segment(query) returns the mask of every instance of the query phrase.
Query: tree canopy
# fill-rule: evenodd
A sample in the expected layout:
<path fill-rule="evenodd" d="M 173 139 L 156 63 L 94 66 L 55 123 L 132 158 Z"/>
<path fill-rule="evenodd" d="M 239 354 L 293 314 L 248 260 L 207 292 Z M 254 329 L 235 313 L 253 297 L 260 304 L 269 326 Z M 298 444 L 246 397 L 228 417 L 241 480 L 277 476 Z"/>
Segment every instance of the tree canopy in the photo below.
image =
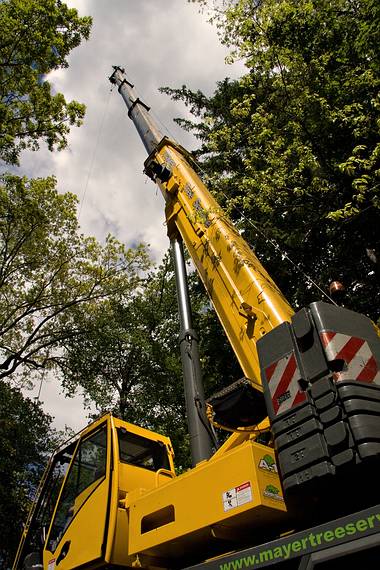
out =
<path fill-rule="evenodd" d="M 231 59 L 241 58 L 248 70 L 240 80 L 221 80 L 211 98 L 187 87 L 162 89 L 173 97 L 185 101 L 197 120 L 177 120 L 185 128 L 194 132 L 201 143 L 196 155 L 201 159 L 208 185 L 261 256 L 272 275 L 295 306 L 301 306 L 319 297 L 320 293 L 310 288 L 309 276 L 326 291 L 331 280 L 342 280 L 347 290 L 346 305 L 376 318 L 380 316 L 379 269 L 379 251 L 380 239 L 377 222 L 379 210 L 379 108 L 379 43 L 380 15 L 379 4 L 374 0 L 263 0 L 257 2 L 229 0 L 214 10 L 211 18 L 218 27 L 222 41 L 231 49 Z M 287 255 L 293 260 L 296 270 L 286 261 Z"/>
<path fill-rule="evenodd" d="M 80 235 L 76 213 L 76 197 L 70 193 L 58 194 L 55 178 L 28 180 L 15 176 L 8 175 L 1 178 L 0 192 L 0 378 L 8 377 L 21 368 L 24 373 L 49 366 L 53 361 L 54 351 L 68 338 L 76 338 L 84 333 L 78 316 L 81 310 L 89 311 L 99 300 L 110 297 L 117 298 L 122 290 L 135 290 L 140 280 L 140 274 L 149 266 L 149 257 L 143 245 L 130 250 L 109 235 L 103 246 L 93 238 Z"/>
<path fill-rule="evenodd" d="M 50 150 L 64 148 L 67 144 L 66 136 L 71 125 L 80 125 L 84 116 L 85 106 L 75 101 L 67 102 L 63 94 L 54 92 L 46 76 L 51 71 L 68 66 L 67 57 L 72 49 L 88 38 L 91 26 L 91 17 L 79 17 L 77 11 L 59 0 L 5 0 L 0 3 L 0 27 L 1 31 L 0 46 L 0 159 L 6 163 L 18 164 L 20 152 L 27 148 L 38 150 L 41 141 L 45 141 Z"/>
<path fill-rule="evenodd" d="M 22 521 L 26 516 L 45 462 L 58 437 L 51 425 L 52 418 L 44 413 L 40 404 L 25 397 L 18 388 L 34 381 L 34 372 L 55 367 L 65 347 L 70 342 L 83 346 L 84 335 L 91 334 L 90 316 L 99 315 L 106 305 L 119 306 L 121 298 L 138 293 L 142 280 L 142 276 L 150 266 L 149 254 L 142 244 L 129 249 L 109 235 L 103 244 L 81 234 L 77 217 L 77 197 L 70 193 L 60 194 L 54 177 L 30 179 L 3 173 L 0 177 L 0 453 L 1 457 L 0 474 L 0 567 L 10 567 L 21 532 Z M 80 18 L 76 11 L 59 0 L 6 0 L 0 3 L 0 23 L 2 34 L 0 41 L 0 160 L 5 164 L 18 165 L 22 149 L 38 150 L 42 141 L 46 143 L 51 151 L 65 148 L 70 125 L 81 125 L 85 108 L 75 101 L 67 102 L 63 94 L 56 93 L 46 78 L 49 72 L 68 65 L 67 58 L 71 50 L 90 34 L 91 17 Z"/>
<path fill-rule="evenodd" d="M 117 416 L 139 425 L 171 436 L 176 449 L 177 465 L 188 466 L 188 443 L 186 439 L 186 427 L 182 375 L 178 342 L 179 325 L 176 310 L 176 295 L 173 269 L 167 256 L 158 270 L 151 268 L 136 290 L 124 288 L 118 298 L 113 297 L 100 303 L 91 311 L 82 311 L 81 327 L 87 332 L 76 339 L 68 337 L 62 344 L 63 351 L 56 361 L 61 370 L 64 389 L 71 396 L 80 386 L 88 400 L 95 404 L 98 411 L 113 409 Z"/>
<path fill-rule="evenodd" d="M 52 451 L 58 443 L 58 435 L 51 427 L 52 418 L 43 412 L 40 404 L 25 397 L 16 389 L 9 386 L 4 382 L 0 382 L 0 512 L 0 562 L 1 568 L 9 568 L 12 563 L 22 531 L 22 524 L 25 519 L 33 498 L 47 458 L 46 454 Z"/>
<path fill-rule="evenodd" d="M 113 409 L 117 416 L 144 427 L 166 434 L 171 437 L 176 455 L 176 465 L 180 468 L 188 467 L 190 463 L 182 373 L 179 345 L 179 327 L 174 270 L 170 257 L 166 255 L 160 267 L 151 269 L 136 291 L 125 289 L 117 300 L 108 299 L 98 305 L 95 311 L 82 311 L 81 327 L 86 333 L 77 338 L 68 337 L 62 344 L 64 351 L 55 359 L 62 372 L 63 387 L 70 396 L 80 387 L 84 390 L 86 398 L 94 404 L 100 413 L 108 409 Z M 235 359 L 219 323 L 213 314 L 198 281 L 192 272 L 189 281 L 196 329 L 201 332 L 200 353 L 206 392 L 209 396 L 214 391 L 238 378 L 240 373 Z"/>

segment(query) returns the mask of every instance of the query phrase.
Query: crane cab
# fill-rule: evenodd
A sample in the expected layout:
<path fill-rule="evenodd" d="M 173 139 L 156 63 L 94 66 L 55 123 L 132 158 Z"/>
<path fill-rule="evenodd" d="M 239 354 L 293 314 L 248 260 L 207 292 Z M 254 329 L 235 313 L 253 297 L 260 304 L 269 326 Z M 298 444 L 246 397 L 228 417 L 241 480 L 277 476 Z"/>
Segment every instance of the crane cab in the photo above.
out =
<path fill-rule="evenodd" d="M 99 568 L 110 565 L 129 566 L 134 561 L 127 556 L 125 547 L 128 534 L 128 522 L 125 505 L 130 495 L 136 497 L 145 492 L 163 485 L 175 477 L 172 447 L 168 438 L 118 419 L 108 413 L 82 431 L 75 439 L 56 451 L 50 461 L 40 485 L 35 503 L 27 521 L 13 567 L 13 569 L 69 570 L 84 565 L 88 568 Z"/>

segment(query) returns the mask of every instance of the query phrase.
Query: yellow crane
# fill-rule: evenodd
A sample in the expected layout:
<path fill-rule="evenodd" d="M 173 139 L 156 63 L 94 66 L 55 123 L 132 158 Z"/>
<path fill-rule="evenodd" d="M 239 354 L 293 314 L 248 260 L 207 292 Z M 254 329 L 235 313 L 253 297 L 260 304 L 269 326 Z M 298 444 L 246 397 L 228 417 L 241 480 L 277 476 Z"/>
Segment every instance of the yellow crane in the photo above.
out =
<path fill-rule="evenodd" d="M 375 328 L 368 317 L 319 301 L 294 313 L 274 282 L 197 175 L 187 152 L 175 142 L 161 135 L 146 106 L 137 96 L 123 69 L 116 66 L 109 80 L 117 86 L 148 153 L 144 171 L 157 183 L 165 199 L 167 227 L 175 262 L 181 325 L 180 337 L 193 465 L 191 470 L 176 477 L 170 439 L 106 414 L 54 453 L 39 487 L 38 496 L 24 528 L 13 569 L 69 570 L 76 568 L 206 568 L 222 570 L 263 567 L 305 569 L 343 556 L 361 560 L 363 567 L 379 559 L 380 515 L 378 480 L 380 445 L 380 342 Z M 193 260 L 241 366 L 245 377 L 209 400 L 206 406 L 197 370 L 197 336 L 193 330 L 183 260 L 182 239 Z M 233 434 L 214 454 L 207 420 L 231 429 Z M 263 444 L 262 432 L 271 433 L 267 446 Z"/>

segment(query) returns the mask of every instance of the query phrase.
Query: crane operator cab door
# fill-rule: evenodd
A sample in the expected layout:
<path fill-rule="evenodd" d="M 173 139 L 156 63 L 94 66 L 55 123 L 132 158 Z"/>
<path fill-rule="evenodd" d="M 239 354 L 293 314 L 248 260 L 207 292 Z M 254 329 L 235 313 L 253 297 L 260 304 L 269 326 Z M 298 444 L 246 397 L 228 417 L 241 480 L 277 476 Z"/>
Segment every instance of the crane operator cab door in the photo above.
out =
<path fill-rule="evenodd" d="M 107 530 L 107 515 L 109 507 L 110 494 L 111 460 L 110 429 L 109 420 L 100 424 L 80 439 L 73 454 L 69 468 L 62 487 L 45 543 L 43 555 L 43 570 L 64 570 L 74 568 L 86 563 L 94 562 L 103 558 L 103 547 Z"/>
<path fill-rule="evenodd" d="M 24 533 L 14 565 L 13 570 L 39 569 L 44 570 L 68 570 L 85 564 L 96 565 L 103 559 L 107 536 L 109 507 L 112 499 L 111 486 L 111 417 L 107 416 L 82 432 L 80 438 L 56 454 L 45 478 L 41 493 L 37 500 L 35 509 Z"/>

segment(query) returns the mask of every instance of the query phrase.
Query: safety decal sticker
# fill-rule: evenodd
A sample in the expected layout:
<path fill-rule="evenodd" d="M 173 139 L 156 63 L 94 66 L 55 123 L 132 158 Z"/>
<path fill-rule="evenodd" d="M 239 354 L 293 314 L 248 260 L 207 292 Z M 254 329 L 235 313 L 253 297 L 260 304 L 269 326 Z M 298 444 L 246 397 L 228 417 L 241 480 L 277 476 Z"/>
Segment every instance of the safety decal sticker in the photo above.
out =
<path fill-rule="evenodd" d="M 48 570 L 54 570 L 56 566 L 56 558 L 52 559 L 48 562 Z"/>
<path fill-rule="evenodd" d="M 252 501 L 252 490 L 251 483 L 248 481 L 223 493 L 223 499 L 224 511 L 226 512 L 232 509 Z"/>
<path fill-rule="evenodd" d="M 281 496 L 280 491 L 278 488 L 273 485 L 268 485 L 264 491 L 263 493 L 265 497 L 269 498 L 274 500 L 283 502 L 284 500 L 285 499 Z"/>

